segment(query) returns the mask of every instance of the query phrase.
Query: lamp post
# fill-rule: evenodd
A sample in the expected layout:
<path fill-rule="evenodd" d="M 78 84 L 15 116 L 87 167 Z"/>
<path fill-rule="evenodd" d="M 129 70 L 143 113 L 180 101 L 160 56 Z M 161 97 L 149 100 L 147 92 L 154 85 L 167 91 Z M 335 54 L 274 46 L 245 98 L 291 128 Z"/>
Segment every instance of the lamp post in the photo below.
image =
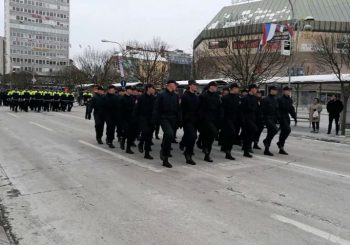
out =
<path fill-rule="evenodd" d="M 107 40 L 106 39 L 102 39 L 104 40 L 101 40 L 101 42 L 106 43 L 110 43 L 117 44 L 119 46 L 120 50 L 117 54 L 118 54 L 118 64 L 120 72 L 120 74 L 123 81 L 125 76 L 124 72 L 124 68 L 122 63 L 122 59 L 124 50 L 123 45 L 122 46 L 119 42 Z M 119 55 L 120 53 L 120 57 Z"/>

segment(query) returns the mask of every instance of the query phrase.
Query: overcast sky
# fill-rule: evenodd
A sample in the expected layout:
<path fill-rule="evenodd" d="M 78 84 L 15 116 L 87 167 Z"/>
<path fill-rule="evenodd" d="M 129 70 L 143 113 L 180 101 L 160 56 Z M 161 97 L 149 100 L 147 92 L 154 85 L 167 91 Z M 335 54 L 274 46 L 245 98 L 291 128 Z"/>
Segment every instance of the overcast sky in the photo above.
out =
<path fill-rule="evenodd" d="M 72 59 L 83 50 L 78 46 L 81 44 L 83 48 L 89 45 L 96 48 L 103 49 L 113 49 L 113 45 L 101 43 L 100 39 L 108 39 L 124 43 L 129 40 L 149 41 L 155 36 L 160 38 L 168 43 L 172 49 L 182 49 L 188 52 L 191 51 L 193 41 L 204 27 L 211 21 L 221 8 L 230 4 L 231 0 L 122 0 L 71 0 L 71 21 L 70 25 L 71 29 L 70 43 L 72 44 L 70 55 Z M 0 0 L 0 35 L 4 36 L 3 12 L 4 0 Z"/>

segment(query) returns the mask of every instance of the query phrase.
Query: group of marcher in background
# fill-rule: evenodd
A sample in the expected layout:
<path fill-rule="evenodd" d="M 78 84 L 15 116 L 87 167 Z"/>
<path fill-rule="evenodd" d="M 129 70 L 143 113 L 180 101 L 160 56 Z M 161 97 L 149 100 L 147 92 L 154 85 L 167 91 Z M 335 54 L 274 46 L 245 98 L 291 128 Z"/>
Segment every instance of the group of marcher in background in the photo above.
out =
<path fill-rule="evenodd" d="M 106 91 L 101 87 L 96 88 L 94 95 L 88 103 L 85 118 L 89 120 L 94 116 L 95 122 L 96 139 L 99 144 L 103 144 L 102 138 L 105 124 L 107 133 L 106 143 L 111 148 L 115 148 L 114 141 L 116 132 L 121 149 L 128 154 L 134 154 L 132 147 L 137 147 L 140 153 L 144 153 L 145 159 L 153 160 L 151 154 L 153 142 L 153 132 L 160 126 L 163 132 L 160 156 L 164 167 L 171 168 L 169 160 L 172 156 L 172 144 L 176 143 L 176 133 L 178 129 L 183 129 L 183 136 L 179 146 L 183 153 L 187 164 L 196 165 L 193 159 L 195 144 L 204 154 L 204 161 L 213 162 L 211 155 L 213 143 L 217 139 L 226 159 L 235 160 L 232 154 L 233 145 L 238 145 L 242 147 L 244 157 L 252 158 L 253 149 L 260 150 L 258 143 L 263 129 L 267 127 L 267 136 L 264 140 L 264 155 L 274 156 L 270 149 L 271 143 L 276 134 L 280 131 L 278 144 L 279 154 L 288 155 L 284 148 L 286 140 L 291 132 L 290 117 L 297 123 L 297 119 L 289 87 L 284 87 L 282 96 L 278 97 L 278 89 L 274 86 L 269 87 L 267 96 L 263 99 L 255 84 L 250 85 L 248 89 L 242 91 L 238 83 L 233 83 L 219 95 L 217 82 L 211 82 L 202 93 L 198 95 L 198 84 L 194 81 L 189 81 L 188 88 L 181 97 L 177 94 L 177 81 L 169 80 L 166 84 L 164 91 L 157 93 L 155 87 L 151 84 L 147 84 L 144 91 L 141 95 L 134 87 L 127 86 L 124 91 L 119 91 L 112 85 Z"/>
<path fill-rule="evenodd" d="M 12 111 L 15 112 L 22 111 L 26 112 L 33 111 L 37 112 L 46 111 L 46 112 L 53 111 L 57 112 L 60 111 L 64 112 L 66 111 L 70 112 L 73 107 L 75 99 L 73 93 L 70 93 L 58 91 L 30 90 L 19 90 L 15 89 L 1 93 L 1 104 L 5 106 L 9 106 Z"/>

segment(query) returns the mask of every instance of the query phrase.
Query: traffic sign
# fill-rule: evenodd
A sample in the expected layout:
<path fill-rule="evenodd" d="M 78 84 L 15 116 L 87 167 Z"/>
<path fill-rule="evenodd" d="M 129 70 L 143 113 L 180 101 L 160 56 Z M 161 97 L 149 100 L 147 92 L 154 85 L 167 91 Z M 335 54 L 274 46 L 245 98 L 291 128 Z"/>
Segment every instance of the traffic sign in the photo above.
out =
<path fill-rule="evenodd" d="M 123 80 L 121 81 L 121 85 L 123 88 L 126 87 L 127 83 L 127 81 Z"/>

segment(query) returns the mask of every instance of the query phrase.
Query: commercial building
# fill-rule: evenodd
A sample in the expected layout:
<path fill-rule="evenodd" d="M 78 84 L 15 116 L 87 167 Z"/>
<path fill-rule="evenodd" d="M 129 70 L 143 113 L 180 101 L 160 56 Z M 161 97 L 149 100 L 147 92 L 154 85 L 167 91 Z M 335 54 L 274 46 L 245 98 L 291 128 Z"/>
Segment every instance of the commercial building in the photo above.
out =
<path fill-rule="evenodd" d="M 70 5 L 69 0 L 5 0 L 5 35 L 6 41 L 5 56 L 7 60 L 6 65 L 6 73 L 18 73 L 23 72 L 35 74 L 37 76 L 50 76 L 69 64 L 69 53 Z"/>
<path fill-rule="evenodd" d="M 5 58 L 5 54 L 4 56 L 5 52 L 4 53 L 5 49 L 5 38 L 0 36 L 0 75 L 3 75 L 4 74 Z"/>
<path fill-rule="evenodd" d="M 311 0 L 291 1 L 295 4 L 292 7 L 289 0 L 258 0 L 252 1 L 234 0 L 231 6 L 224 7 L 206 27 L 194 41 L 194 65 L 198 67 L 208 64 L 213 55 L 218 54 L 218 50 L 224 50 L 228 47 L 233 47 L 237 49 L 249 47 L 257 50 L 262 37 L 263 29 L 265 23 L 273 23 L 285 26 L 289 24 L 293 27 L 296 32 L 292 40 L 293 61 L 292 65 L 288 64 L 285 69 L 281 69 L 279 76 L 284 76 L 288 74 L 288 65 L 294 69 L 293 75 L 302 75 L 325 74 L 332 72 L 316 64 L 313 58 L 313 47 L 316 37 L 336 33 L 344 36 L 344 40 L 349 41 L 350 25 L 350 4 L 349 0 Z M 288 33 L 280 34 L 279 40 L 273 39 L 272 41 L 276 43 L 276 49 L 281 49 L 282 42 L 290 38 Z M 223 74 L 218 74 L 211 70 L 209 74 L 197 74 L 197 79 L 221 77 Z M 242 41 L 237 41 L 238 35 Z M 349 72 L 346 68 L 343 72 Z M 249 40 L 244 38 L 249 36 Z"/>

